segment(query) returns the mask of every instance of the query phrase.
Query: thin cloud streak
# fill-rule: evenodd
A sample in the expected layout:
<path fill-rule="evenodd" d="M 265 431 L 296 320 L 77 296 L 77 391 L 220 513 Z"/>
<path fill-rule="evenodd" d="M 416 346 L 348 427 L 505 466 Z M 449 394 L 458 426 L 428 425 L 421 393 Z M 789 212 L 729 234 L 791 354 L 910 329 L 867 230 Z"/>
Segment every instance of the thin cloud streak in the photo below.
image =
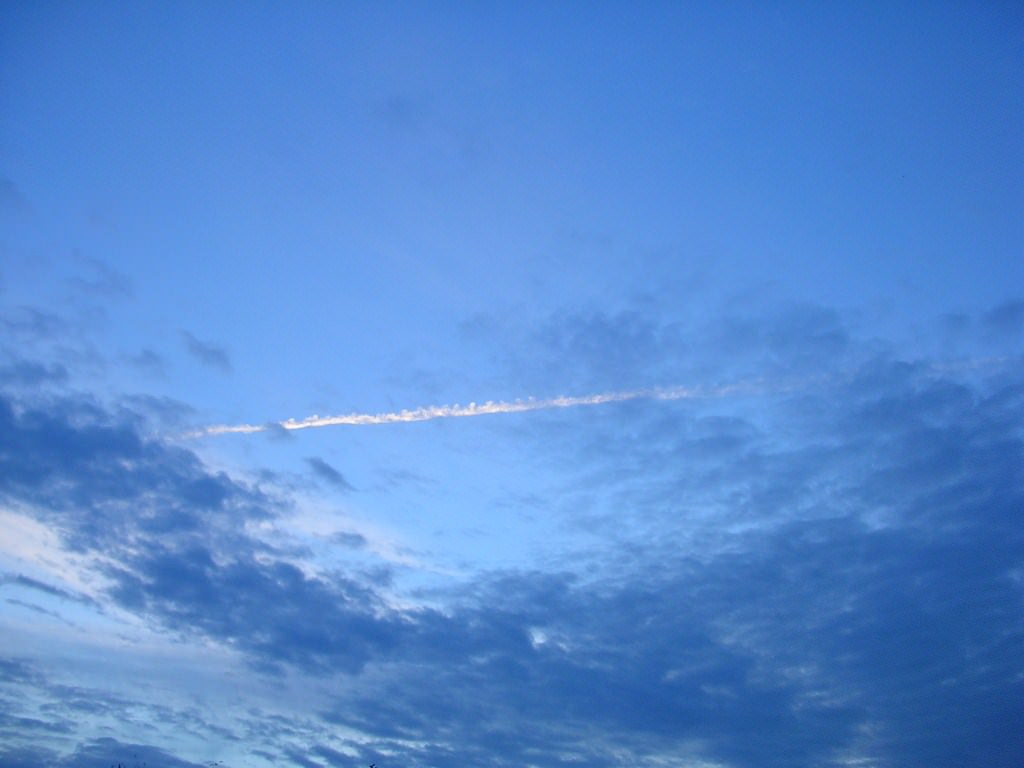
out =
<path fill-rule="evenodd" d="M 246 424 L 234 425 L 215 425 L 190 433 L 189 437 L 225 434 L 247 434 L 263 432 L 275 429 L 296 430 L 334 426 L 356 426 L 428 421 L 439 419 L 472 417 L 497 414 L 506 414 L 617 403 L 643 399 L 668 400 L 705 399 L 737 394 L 753 394 L 761 390 L 757 381 L 711 388 L 661 387 L 578 396 L 561 396 L 553 398 L 506 401 L 488 401 L 481 404 L 476 403 L 433 406 L 372 414 L 358 413 L 330 416 L 315 415 L 301 420 L 292 419 L 261 425 Z"/>
<path fill-rule="evenodd" d="M 667 401 L 713 399 L 731 396 L 777 394 L 799 390 L 812 385 L 823 386 L 845 380 L 854 372 L 848 371 L 786 379 L 769 384 L 762 378 L 711 387 L 689 386 L 653 387 L 578 396 L 561 396 L 544 399 L 527 398 L 510 401 L 487 401 L 481 404 L 472 401 L 467 405 L 455 404 L 423 407 L 398 411 L 375 413 L 353 413 L 330 416 L 314 415 L 301 420 L 290 419 L 262 424 L 213 425 L 186 433 L 181 437 L 190 438 L 227 434 L 250 434 L 279 430 L 293 431 L 334 426 L 362 426 L 429 421 L 438 419 L 461 418 L 602 405 L 640 400 L 658 400 Z M 932 375 L 950 372 L 976 370 L 1005 366 L 1021 359 L 1011 356 L 991 356 L 922 363 Z"/>

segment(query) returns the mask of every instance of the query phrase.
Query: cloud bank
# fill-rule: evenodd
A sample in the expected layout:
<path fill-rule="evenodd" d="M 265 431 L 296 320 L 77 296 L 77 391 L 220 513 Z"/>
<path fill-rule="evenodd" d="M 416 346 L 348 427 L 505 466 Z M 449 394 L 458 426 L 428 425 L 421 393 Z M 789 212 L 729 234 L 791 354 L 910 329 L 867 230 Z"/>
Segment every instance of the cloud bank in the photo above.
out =
<path fill-rule="evenodd" d="M 439 419 L 462 418 L 603 405 L 641 400 L 662 400 L 667 401 L 720 398 L 731 395 L 748 394 L 764 389 L 760 382 L 748 382 L 710 388 L 670 387 L 659 387 L 577 396 L 561 396 L 544 399 L 527 398 L 519 400 L 433 406 L 372 414 L 358 413 L 330 416 L 314 415 L 301 420 L 291 419 L 265 424 L 214 425 L 186 434 L 187 437 L 228 434 L 250 434 L 282 429 L 290 431 L 336 426 L 362 426 L 429 421 Z"/>
<path fill-rule="evenodd" d="M 297 511 L 291 489 L 212 467 L 189 448 L 146 433 L 145 399 L 126 398 L 115 408 L 75 392 L 43 394 L 13 378 L 0 397 L 0 506 L 50 534 L 50 550 L 35 554 L 26 541 L 6 540 L 4 556 L 40 568 L 32 572 L 7 567 L 0 578 L 7 632 L 22 638 L 24 615 L 62 628 L 13 645 L 0 662 L 0 764 L 34 766 L 142 759 L 182 766 L 208 762 L 181 733 L 234 755 L 237 764 L 337 766 L 355 762 L 445 768 L 461 765 L 522 766 L 707 764 L 735 768 L 822 766 L 1018 766 L 1023 756 L 1016 731 L 1024 715 L 1024 535 L 1018 522 L 1024 503 L 1024 386 L 1019 367 L 1002 362 L 933 364 L 882 352 L 836 362 L 824 386 L 793 386 L 625 391 L 610 395 L 537 401 L 520 411 L 658 398 L 693 399 L 694 408 L 608 409 L 601 419 L 533 420 L 511 432 L 525 455 L 569 459 L 544 510 L 590 538 L 542 566 L 483 571 L 420 594 L 396 594 L 388 575 L 363 567 L 373 548 L 363 533 L 325 532 L 335 558 L 324 564 L 296 542 L 272 534 Z M 98 643 L 122 642 L 82 627 L 121 616 L 175 648 L 213 658 L 234 677 L 204 669 L 189 683 L 148 682 L 137 693 L 102 679 L 80 680 L 55 663 L 44 642 L 83 653 L 67 633 Z M 304 457 L 315 478 L 344 489 L 349 481 L 321 457 Z M 144 647 L 121 644 L 113 659 L 131 666 Z M 757 408 L 738 407 L 728 394 L 758 392 Z M 224 687 L 239 686 L 238 697 L 196 705 Z M 467 416 L 503 411 L 495 404 L 458 407 Z M 174 675 L 192 680 L 187 665 L 182 657 L 173 664 Z"/>

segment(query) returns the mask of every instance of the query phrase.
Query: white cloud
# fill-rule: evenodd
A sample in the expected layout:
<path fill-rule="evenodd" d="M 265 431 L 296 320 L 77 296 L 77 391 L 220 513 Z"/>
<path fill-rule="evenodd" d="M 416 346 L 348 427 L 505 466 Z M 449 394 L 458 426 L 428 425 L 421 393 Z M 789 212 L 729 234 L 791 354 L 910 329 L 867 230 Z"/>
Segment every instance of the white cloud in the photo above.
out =
<path fill-rule="evenodd" d="M 329 416 L 314 415 L 301 420 L 291 419 L 262 425 L 247 424 L 229 425 L 214 425 L 189 433 L 187 437 L 226 434 L 251 434 L 279 428 L 291 431 L 332 426 L 356 426 L 416 422 L 452 418 L 461 418 L 610 404 L 645 399 L 671 401 L 689 399 L 708 399 L 732 395 L 755 394 L 765 390 L 761 381 L 748 381 L 717 387 L 656 387 L 578 396 L 561 396 L 544 399 L 527 398 L 510 401 L 489 401 L 477 403 L 431 406 L 372 414 L 357 413 Z"/>

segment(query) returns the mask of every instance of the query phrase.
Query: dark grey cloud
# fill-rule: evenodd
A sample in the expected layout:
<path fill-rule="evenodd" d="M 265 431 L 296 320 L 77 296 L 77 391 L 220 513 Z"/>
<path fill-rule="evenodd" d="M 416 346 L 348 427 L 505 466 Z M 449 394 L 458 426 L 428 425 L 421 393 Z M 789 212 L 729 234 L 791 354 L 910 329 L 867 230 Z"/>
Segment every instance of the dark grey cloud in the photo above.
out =
<path fill-rule="evenodd" d="M 290 764 L 301 766 L 304 768 L 323 768 L 323 764 L 316 760 L 311 759 L 302 752 L 297 749 L 288 749 L 284 751 L 284 756 Z"/>
<path fill-rule="evenodd" d="M 594 421 L 552 448 L 596 468 L 581 475 L 581 486 L 604 479 L 599 493 L 611 496 L 608 529 L 617 548 L 593 554 L 595 579 L 514 572 L 475 584 L 445 617 L 421 617 L 417 641 L 389 674 L 368 672 L 354 694 L 340 699 L 323 717 L 377 734 L 381 753 L 398 750 L 406 764 L 559 765 L 563 759 L 591 765 L 618 765 L 626 749 L 637 761 L 703 759 L 733 766 L 841 765 L 849 757 L 879 764 L 1013 766 L 1024 757 L 1014 726 L 1024 717 L 1024 616 L 1020 574 L 1024 565 L 1024 533 L 1018 523 L 1024 504 L 1024 381 L 1009 371 L 996 372 L 981 384 L 938 373 L 930 365 L 879 358 L 823 389 L 774 397 L 771 419 L 700 417 L 684 410 L 645 409 Z M 614 532 L 615 513 L 631 521 Z"/>
<path fill-rule="evenodd" d="M 182 330 L 180 334 L 190 355 L 204 365 L 218 370 L 228 374 L 232 368 L 229 356 L 226 350 L 221 346 L 199 339 L 190 332 Z"/>
<path fill-rule="evenodd" d="M 325 481 L 335 488 L 348 492 L 355 490 L 353 487 L 339 471 L 322 459 L 318 457 L 309 457 L 305 460 L 317 477 Z"/>
<path fill-rule="evenodd" d="M 313 750 L 317 757 L 323 760 L 330 766 L 336 766 L 341 767 L 350 765 L 352 761 L 351 757 L 326 746 L 318 746 Z"/>
<path fill-rule="evenodd" d="M 139 723 L 150 723 L 146 730 L 156 742 L 158 732 L 185 733 L 204 738 L 208 744 L 238 743 L 241 738 L 192 705 L 170 706 L 138 680 L 129 688 L 115 686 L 115 690 L 67 684 L 54 679 L 56 672 L 50 668 L 49 660 L 29 661 L 19 658 L 0 659 L 0 735 L 4 744 L 0 749 L 0 765 L 12 764 L 42 767 L 95 765 L 101 768 L 119 763 L 126 768 L 168 765 L 186 765 L 191 764 L 156 743 L 128 743 L 108 738 L 97 738 L 80 724 L 106 722 L 105 729 L 126 733 L 138 731 Z M 60 737 L 52 741 L 60 748 L 38 749 L 49 733 Z"/>
<path fill-rule="evenodd" d="M 252 657 L 253 663 L 269 671 L 286 663 L 306 670 L 358 670 L 370 659 L 395 647 L 408 632 L 409 621 L 391 614 L 372 588 L 339 575 L 330 580 L 311 578 L 244 533 L 244 523 L 274 517 L 282 504 L 255 488 L 208 470 L 192 453 L 140 435 L 136 421 L 121 412 L 114 416 L 88 400 L 55 400 L 30 408 L 17 407 L 7 398 L 0 400 L 0 498 L 30 505 L 41 519 L 62 533 L 66 546 L 76 551 L 100 553 L 116 564 L 105 567 L 110 598 L 121 607 L 152 618 L 167 629 L 206 636 L 231 645 Z"/>
<path fill-rule="evenodd" d="M 120 764 L 125 768 L 140 768 L 144 766 L 160 766 L 160 768 L 208 768 L 208 764 L 196 763 L 181 759 L 163 749 L 151 745 L 135 743 L 126 743 L 110 737 L 102 737 L 78 745 L 74 752 L 56 763 L 56 768 L 69 768 L 83 766 L 97 766 L 97 768 Z"/>
<path fill-rule="evenodd" d="M 64 734 L 71 733 L 73 729 L 70 722 L 61 722 L 50 719 L 41 719 L 29 717 L 14 716 L 0 711 L 0 734 L 15 735 L 20 735 L 27 732 L 39 732 L 43 734 Z"/>
<path fill-rule="evenodd" d="M 25 682 L 37 679 L 38 675 L 32 665 L 23 659 L 8 657 L 0 657 L 0 681 L 7 682 Z"/>
<path fill-rule="evenodd" d="M 456 635 L 453 641 L 467 657 L 464 663 L 408 667 L 324 715 L 330 721 L 364 728 L 379 735 L 383 750 L 399 749 L 407 765 L 451 765 L 467 761 L 512 766 L 529 759 L 540 765 L 559 765 L 561 755 L 589 765 L 618 765 L 625 749 L 641 764 L 660 755 L 680 760 L 694 742 L 701 746 L 692 756 L 736 766 L 841 765 L 844 754 L 909 766 L 1018 764 L 1022 753 L 1013 728 L 1024 712 L 1018 671 L 1023 645 L 1018 589 L 998 566 L 976 565 L 979 541 L 935 545 L 928 535 L 875 531 L 851 522 L 820 521 L 796 524 L 746 543 L 747 551 L 704 565 L 679 557 L 627 582 L 574 588 L 521 575 L 493 583 L 488 601 L 455 618 L 478 642 Z M 540 628 L 548 638 L 536 648 L 526 640 L 530 627 Z M 434 745 L 416 750 L 402 745 L 422 742 Z M 446 759 L 438 759 L 439 744 L 448 744 Z"/>
<path fill-rule="evenodd" d="M 408 631 L 398 617 L 389 617 L 383 603 L 370 588 L 340 577 L 329 581 L 307 577 L 294 566 L 281 562 L 268 564 L 238 553 L 230 564 L 215 563 L 208 549 L 198 547 L 185 550 L 159 547 L 155 544 L 146 552 L 133 559 L 130 568 L 110 567 L 106 573 L 115 583 L 110 595 L 124 608 L 157 618 L 165 627 L 186 632 L 198 632 L 231 645 L 250 655 L 255 665 L 270 672 L 285 663 L 312 672 L 338 671 L 357 672 L 371 659 L 397 646 Z"/>
<path fill-rule="evenodd" d="M 32 393 L 39 388 L 59 389 L 68 385 L 76 374 L 102 374 L 106 366 L 106 357 L 89 341 L 87 329 L 95 319 L 86 309 L 66 316 L 27 305 L 0 308 L 0 387 Z"/>
<path fill-rule="evenodd" d="M 32 504 L 38 513 L 65 533 L 68 545 L 76 549 L 115 552 L 145 537 L 173 533 L 184 538 L 227 529 L 245 519 L 258 519 L 273 515 L 273 502 L 254 488 L 241 486 L 222 473 L 208 472 L 191 452 L 142 437 L 137 428 L 142 419 L 123 409 L 114 417 L 91 400 L 62 398 L 26 407 L 0 396 L 0 497 Z"/>
<path fill-rule="evenodd" d="M 7 768 L 50 768 L 58 763 L 59 757 L 55 751 L 41 747 L 9 746 L 0 748 L 0 764 Z"/>
<path fill-rule="evenodd" d="M 57 314 L 28 306 L 20 306 L 4 311 L 0 316 L 0 327 L 12 341 L 32 342 L 49 341 L 55 338 L 69 335 L 70 329 L 66 321 Z"/>
<path fill-rule="evenodd" d="M 622 751 L 631 752 L 640 764 L 658 755 L 679 760 L 691 739 L 703 743 L 702 756 L 710 758 L 733 742 L 765 743 L 761 764 L 772 765 L 771 750 L 786 749 L 802 764 L 812 764 L 834 744 L 847 738 L 857 723 L 844 708 L 833 705 L 800 707 L 797 687 L 757 678 L 753 654 L 731 650 L 711 635 L 699 612 L 672 593 L 634 584 L 603 595 L 584 588 L 547 596 L 533 584 L 523 584 L 535 602 L 527 604 L 503 591 L 518 585 L 506 578 L 489 597 L 507 608 L 479 608 L 457 618 L 476 626 L 469 639 L 474 651 L 461 663 L 409 667 L 388 681 L 379 681 L 363 695 L 326 714 L 327 720 L 364 728 L 380 737 L 382 752 L 404 743 L 430 743 L 423 751 L 404 748 L 405 762 L 417 765 L 455 765 L 458 761 L 516 766 L 528 760 L 541 765 L 560 765 L 562 760 L 591 765 L 620 765 Z M 550 639 L 535 647 L 530 641 L 530 625 L 543 627 Z M 424 738 L 439 731 L 446 739 Z"/>

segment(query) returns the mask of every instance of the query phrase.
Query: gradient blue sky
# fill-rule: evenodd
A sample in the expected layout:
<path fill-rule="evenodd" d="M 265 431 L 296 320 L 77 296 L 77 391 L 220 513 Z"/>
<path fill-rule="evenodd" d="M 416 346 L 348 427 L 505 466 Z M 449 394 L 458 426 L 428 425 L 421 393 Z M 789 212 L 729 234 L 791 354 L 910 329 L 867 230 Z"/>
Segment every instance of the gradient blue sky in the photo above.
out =
<path fill-rule="evenodd" d="M 1024 12 L 1015 3 L 3 3 L 0 12 L 0 766 L 273 766 L 701 768 L 1021 766 L 1024 752 Z M 369 417 L 431 407 L 439 418 L 286 430 L 280 422 L 346 414 Z M 446 418 L 445 406 L 531 402 L 533 410 Z M 545 408 L 548 399 L 599 396 L 613 402 Z M 215 425 L 261 427 L 253 433 L 210 433 Z"/>

